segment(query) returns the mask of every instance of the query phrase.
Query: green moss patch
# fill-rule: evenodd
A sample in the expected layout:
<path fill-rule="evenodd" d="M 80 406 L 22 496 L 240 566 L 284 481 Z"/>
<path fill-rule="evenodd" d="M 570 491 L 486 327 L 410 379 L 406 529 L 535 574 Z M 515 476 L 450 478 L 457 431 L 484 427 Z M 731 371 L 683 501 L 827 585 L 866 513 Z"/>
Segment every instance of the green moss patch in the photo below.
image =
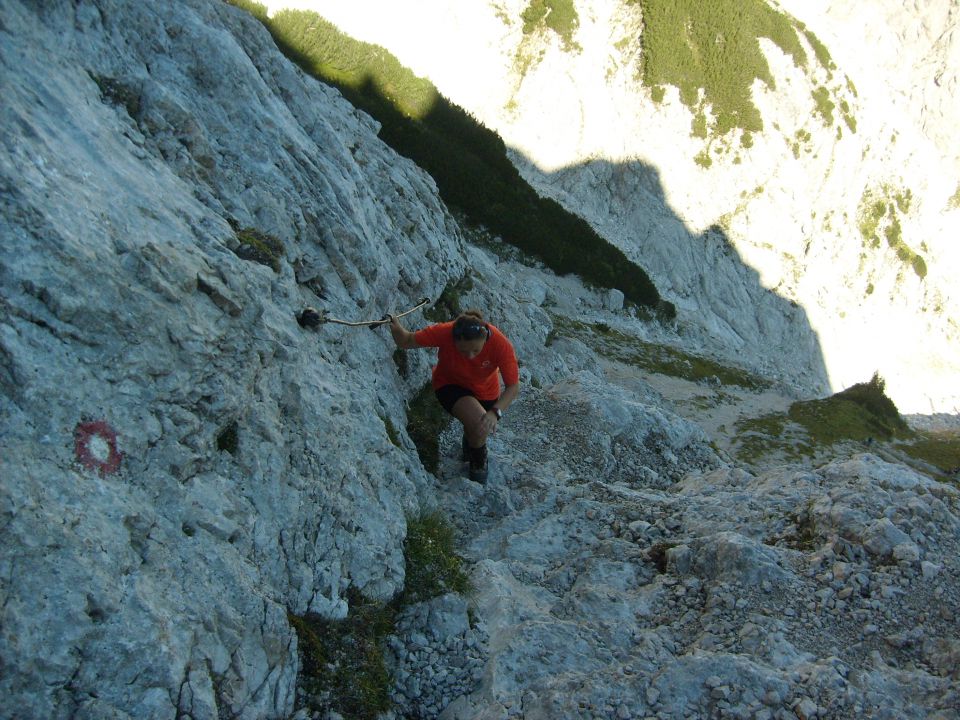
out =
<path fill-rule="evenodd" d="M 236 235 L 239 245 L 234 251 L 238 257 L 264 265 L 279 273 L 280 261 L 283 255 L 284 249 L 282 241 L 275 237 L 252 228 L 243 228 L 236 231 Z"/>
<path fill-rule="evenodd" d="M 907 188 L 899 189 L 891 185 L 885 184 L 878 188 L 866 188 L 862 194 L 858 210 L 858 225 L 865 248 L 876 250 L 885 245 L 893 250 L 899 260 L 922 280 L 927 275 L 927 266 L 924 258 L 908 246 L 904 239 L 901 218 L 909 212 L 912 202 L 912 192 Z"/>
<path fill-rule="evenodd" d="M 421 462 L 428 471 L 436 475 L 439 468 L 439 437 L 450 421 L 450 416 L 445 412 L 436 399 L 431 383 L 429 381 L 408 404 L 408 421 L 406 429 L 417 450 Z"/>
<path fill-rule="evenodd" d="M 635 366 L 648 372 L 695 381 L 717 381 L 724 385 L 733 385 L 756 390 L 770 387 L 770 382 L 745 370 L 722 365 L 711 359 L 689 354 L 672 347 L 648 342 L 613 329 L 604 323 L 589 324 L 556 315 L 553 318 L 554 326 L 547 338 L 550 343 L 559 335 L 578 339 L 605 357 Z"/>
<path fill-rule="evenodd" d="M 390 691 L 395 681 L 385 663 L 385 641 L 395 630 L 397 617 L 407 606 L 451 592 L 465 594 L 472 589 L 463 568 L 463 559 L 456 553 L 454 529 L 441 514 L 435 512 L 407 518 L 407 536 L 404 543 L 405 583 L 403 591 L 388 603 L 370 601 L 354 591 L 348 593 L 348 616 L 342 620 L 330 620 L 316 614 L 296 615 L 288 612 L 288 620 L 298 635 L 301 670 L 299 678 L 300 705 L 316 712 L 336 711 L 348 720 L 373 720 L 391 709 Z"/>

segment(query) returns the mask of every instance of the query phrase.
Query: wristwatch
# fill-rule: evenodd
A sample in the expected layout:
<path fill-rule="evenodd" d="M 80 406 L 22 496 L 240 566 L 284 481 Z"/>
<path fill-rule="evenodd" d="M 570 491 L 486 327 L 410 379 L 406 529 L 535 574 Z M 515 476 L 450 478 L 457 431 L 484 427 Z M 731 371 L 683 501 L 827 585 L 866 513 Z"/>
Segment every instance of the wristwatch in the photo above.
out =
<path fill-rule="evenodd" d="M 490 411 L 494 412 L 496 415 L 498 419 L 498 421 L 502 419 L 503 415 L 503 414 L 502 410 L 496 407 L 492 407 Z"/>

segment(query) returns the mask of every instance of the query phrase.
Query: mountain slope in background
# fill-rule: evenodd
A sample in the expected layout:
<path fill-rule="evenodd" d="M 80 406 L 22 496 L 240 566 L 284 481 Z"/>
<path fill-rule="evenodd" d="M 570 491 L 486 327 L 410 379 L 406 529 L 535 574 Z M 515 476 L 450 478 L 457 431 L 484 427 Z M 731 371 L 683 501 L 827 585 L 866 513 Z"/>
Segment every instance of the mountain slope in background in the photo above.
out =
<path fill-rule="evenodd" d="M 960 305 L 952 279 L 960 268 L 958 188 L 960 159 L 949 139 L 960 114 L 956 89 L 959 46 L 956 5 L 947 0 L 907 6 L 892 2 L 868 10 L 855 3 L 801 3 L 773 6 L 776 15 L 793 28 L 805 65 L 765 36 L 757 38 L 770 78 L 753 82 L 752 101 L 762 118 L 762 131 L 710 134 L 711 106 L 688 102 L 674 86 L 643 86 L 644 12 L 652 14 L 661 3 L 612 0 L 538 4 L 563 9 L 576 17 L 559 32 L 546 21 L 530 26 L 529 2 L 445 3 L 327 2 L 323 0 L 278 0 L 269 6 L 312 8 L 354 37 L 381 45 L 504 138 L 520 171 L 537 189 L 575 211 L 651 273 L 659 289 L 678 306 L 681 320 L 711 353 L 778 369 L 810 393 L 841 389 L 881 371 L 899 408 L 912 413 L 957 412 L 960 399 L 957 359 L 960 355 Z M 811 348 L 822 349 L 825 374 Z M 802 319 L 788 309 L 792 303 L 803 309 Z"/>

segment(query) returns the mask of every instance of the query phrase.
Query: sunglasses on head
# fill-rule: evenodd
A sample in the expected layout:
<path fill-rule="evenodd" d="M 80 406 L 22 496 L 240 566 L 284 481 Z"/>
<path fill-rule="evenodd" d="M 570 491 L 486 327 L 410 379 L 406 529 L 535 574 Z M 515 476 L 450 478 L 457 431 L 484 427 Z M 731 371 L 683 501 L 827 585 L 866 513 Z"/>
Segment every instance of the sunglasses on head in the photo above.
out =
<path fill-rule="evenodd" d="M 487 338 L 489 335 L 489 331 L 486 325 L 481 323 L 471 323 L 462 325 L 454 325 L 453 332 L 453 336 L 455 340 L 472 340 L 480 338 Z"/>

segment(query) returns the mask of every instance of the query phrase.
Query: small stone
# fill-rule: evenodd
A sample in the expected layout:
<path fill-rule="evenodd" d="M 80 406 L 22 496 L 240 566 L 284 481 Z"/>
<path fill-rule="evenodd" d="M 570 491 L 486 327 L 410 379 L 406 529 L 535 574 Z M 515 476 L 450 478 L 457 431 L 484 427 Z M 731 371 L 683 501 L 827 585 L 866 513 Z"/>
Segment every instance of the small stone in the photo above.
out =
<path fill-rule="evenodd" d="M 795 708 L 795 713 L 800 720 L 811 720 L 817 716 L 818 708 L 817 704 L 809 698 L 804 697 L 799 702 Z"/>
<path fill-rule="evenodd" d="M 764 705 L 771 706 L 775 706 L 781 704 L 782 700 L 781 694 L 776 689 L 770 689 L 765 693 L 761 699 Z"/>
<path fill-rule="evenodd" d="M 730 688 L 725 685 L 721 685 L 712 689 L 710 694 L 712 699 L 717 700 L 726 700 L 729 696 L 730 692 Z"/>
<path fill-rule="evenodd" d="M 911 542 L 905 542 L 895 546 L 893 550 L 893 558 L 901 562 L 914 563 L 920 560 L 920 551 L 918 546 Z"/>
<path fill-rule="evenodd" d="M 930 580 L 936 577 L 940 571 L 941 567 L 928 561 L 923 561 L 921 564 L 922 577 L 926 580 Z"/>

